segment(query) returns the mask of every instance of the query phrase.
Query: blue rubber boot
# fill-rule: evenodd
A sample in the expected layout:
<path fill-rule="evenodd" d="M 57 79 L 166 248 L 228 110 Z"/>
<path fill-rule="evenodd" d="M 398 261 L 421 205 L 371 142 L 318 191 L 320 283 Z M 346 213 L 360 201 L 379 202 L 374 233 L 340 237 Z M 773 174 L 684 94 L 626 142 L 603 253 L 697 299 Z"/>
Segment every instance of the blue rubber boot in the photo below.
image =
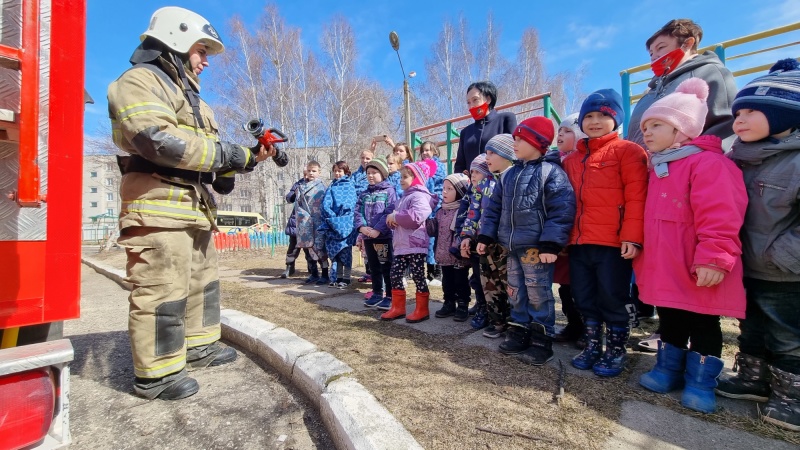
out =
<path fill-rule="evenodd" d="M 684 374 L 686 362 L 686 350 L 677 347 L 659 340 L 658 345 L 657 361 L 652 370 L 640 376 L 639 383 L 648 390 L 659 393 L 667 393 L 684 386 Z"/>
<path fill-rule="evenodd" d="M 600 358 L 602 353 L 602 338 L 603 326 L 601 322 L 596 319 L 591 319 L 587 318 L 584 322 L 584 339 L 587 344 L 583 351 L 572 359 L 572 364 L 576 369 L 585 370 L 591 369 Z"/>
<path fill-rule="evenodd" d="M 599 361 L 592 367 L 595 375 L 606 377 L 614 377 L 619 375 L 623 371 L 627 358 L 626 346 L 630 333 L 630 326 L 613 326 L 607 325 L 606 344 L 606 349 Z"/>
<path fill-rule="evenodd" d="M 714 389 L 717 387 L 717 379 L 720 375 L 724 365 L 722 360 L 713 356 L 703 356 L 696 352 L 688 351 L 686 359 L 685 382 L 685 387 L 681 399 L 681 404 L 685 407 L 703 413 L 713 413 L 716 409 L 716 402 Z"/>

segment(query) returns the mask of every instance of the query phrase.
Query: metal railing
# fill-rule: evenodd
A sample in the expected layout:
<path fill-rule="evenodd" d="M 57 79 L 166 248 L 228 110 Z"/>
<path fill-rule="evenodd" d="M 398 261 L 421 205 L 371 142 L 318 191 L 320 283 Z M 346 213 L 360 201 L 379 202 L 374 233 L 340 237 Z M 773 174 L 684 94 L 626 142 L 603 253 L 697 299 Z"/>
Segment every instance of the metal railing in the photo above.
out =
<path fill-rule="evenodd" d="M 453 144 L 459 143 L 459 130 L 470 124 L 468 124 L 458 127 L 453 124 L 473 118 L 468 114 L 421 127 L 412 130 L 411 134 L 412 136 L 413 147 L 418 147 L 425 140 L 432 137 L 444 134 L 444 139 L 433 139 L 438 146 L 446 145 L 447 151 L 447 173 L 452 174 L 453 154 Z M 543 115 L 548 118 L 553 118 L 559 124 L 561 120 L 560 117 L 553 107 L 551 97 L 551 93 L 549 92 L 501 105 L 495 108 L 496 111 L 504 110 L 523 105 L 531 104 L 530 108 L 523 109 L 522 111 L 511 111 L 517 116 L 531 113 L 537 111 L 543 111 Z M 534 107 L 533 103 L 541 101 L 543 105 Z M 444 127 L 444 131 L 435 129 Z M 419 134 L 423 132 L 430 132 L 423 135 Z"/>
<path fill-rule="evenodd" d="M 698 54 L 709 50 L 714 51 L 723 63 L 727 65 L 729 61 L 748 57 L 798 45 L 800 41 L 794 41 L 732 56 L 726 56 L 726 49 L 740 45 L 750 43 L 800 30 L 800 22 L 741 37 L 698 49 Z M 649 77 L 631 82 L 630 75 L 637 73 L 650 70 L 650 62 L 620 71 L 622 90 L 624 117 L 624 128 L 627 132 L 633 106 L 645 93 L 632 94 L 632 86 L 647 83 L 653 78 Z M 765 71 L 773 65 L 775 61 L 771 63 L 757 65 L 732 72 L 733 76 L 737 77 Z"/>

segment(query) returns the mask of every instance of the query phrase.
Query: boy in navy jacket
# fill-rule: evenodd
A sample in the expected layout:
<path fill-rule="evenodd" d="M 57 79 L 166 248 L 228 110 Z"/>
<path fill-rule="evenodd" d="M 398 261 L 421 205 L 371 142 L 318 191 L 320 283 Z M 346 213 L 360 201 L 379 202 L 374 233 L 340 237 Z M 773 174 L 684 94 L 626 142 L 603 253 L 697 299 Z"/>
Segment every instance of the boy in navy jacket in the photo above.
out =
<path fill-rule="evenodd" d="M 508 249 L 508 281 L 511 316 L 505 340 L 499 347 L 503 354 L 521 354 L 524 361 L 534 365 L 543 365 L 553 357 L 552 344 L 555 322 L 554 297 L 552 291 L 553 267 L 558 254 L 567 243 L 575 216 L 575 196 L 569 180 L 559 165 L 560 159 L 557 152 L 544 156 L 555 135 L 555 126 L 547 117 L 532 117 L 522 122 L 514 131 L 514 150 L 517 160 L 504 174 L 495 187 L 490 202 L 481 219 L 477 250 L 479 254 L 485 254 L 487 245 L 496 242 Z"/>

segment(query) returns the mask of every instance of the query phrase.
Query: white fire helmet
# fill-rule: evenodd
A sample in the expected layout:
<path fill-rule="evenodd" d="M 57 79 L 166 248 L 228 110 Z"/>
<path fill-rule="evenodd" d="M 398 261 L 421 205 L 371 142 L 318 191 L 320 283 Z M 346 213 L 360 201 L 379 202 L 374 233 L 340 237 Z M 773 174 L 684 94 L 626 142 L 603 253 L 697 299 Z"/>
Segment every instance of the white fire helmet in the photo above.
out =
<path fill-rule="evenodd" d="M 201 42 L 206 46 L 209 56 L 224 52 L 224 45 L 214 27 L 203 17 L 196 13 L 180 7 L 164 7 L 157 10 L 152 16 L 148 28 L 140 37 L 142 41 L 148 36 L 155 38 L 176 52 L 186 54 L 190 49 L 196 42 Z"/>

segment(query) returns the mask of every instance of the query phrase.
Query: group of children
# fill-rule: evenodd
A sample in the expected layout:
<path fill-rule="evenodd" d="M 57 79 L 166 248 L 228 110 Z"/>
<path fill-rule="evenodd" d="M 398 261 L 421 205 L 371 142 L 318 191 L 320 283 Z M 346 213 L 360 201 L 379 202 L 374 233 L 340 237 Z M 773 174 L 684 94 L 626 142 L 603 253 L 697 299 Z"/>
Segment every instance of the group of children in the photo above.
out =
<path fill-rule="evenodd" d="M 319 164 L 309 163 L 303 188 L 297 191 L 297 242 L 318 256 L 326 253 L 339 264 L 337 282 L 349 282 L 350 247 L 360 235 L 373 279 L 372 295 L 364 304 L 385 310 L 380 319 L 416 322 L 428 319 L 429 294 L 425 274 L 430 237 L 435 239 L 434 257 L 441 269 L 444 304 L 434 315 L 465 322 L 469 318 L 470 285 L 486 299 L 475 308 L 486 318 L 472 324 L 490 338 L 506 337 L 499 350 L 537 366 L 551 360 L 555 325 L 554 273 L 562 271 L 560 293 L 572 330 L 581 330 L 582 351 L 572 359 L 573 366 L 606 377 L 619 376 L 626 364 L 626 345 L 637 313 L 629 292 L 634 270 L 641 300 L 658 308 L 662 331 L 655 367 L 640 377 L 642 387 L 663 393 L 682 388 L 682 405 L 707 414 L 716 409 L 715 391 L 723 396 L 768 402 L 761 410 L 765 419 L 791 430 L 800 430 L 800 106 L 800 71 L 795 60 L 784 60 L 740 90 L 733 105 L 735 141 L 731 153 L 724 155 L 719 137 L 701 134 L 707 113 L 708 84 L 700 78 L 691 78 L 647 109 L 640 124 L 647 150 L 618 136 L 623 113 L 621 95 L 609 88 L 591 93 L 576 114 L 567 118 L 558 128 L 558 149 L 550 149 L 557 132 L 549 118 L 533 117 L 522 121 L 511 134 L 496 134 L 470 166 L 470 176 L 456 173 L 443 178 L 440 197 L 428 187 L 441 166 L 435 158 L 413 162 L 406 146 L 404 162 L 361 156 L 367 187 L 355 188 L 346 164 L 336 162 L 332 186 L 326 191 L 315 182 Z M 737 375 L 717 383 L 723 367 L 720 315 L 741 319 Z M 407 315 L 404 277 L 408 274 L 417 286 L 415 310 Z M 321 246 L 300 232 L 306 220 L 330 242 Z M 469 269 L 480 273 L 480 284 L 470 283 Z"/>

